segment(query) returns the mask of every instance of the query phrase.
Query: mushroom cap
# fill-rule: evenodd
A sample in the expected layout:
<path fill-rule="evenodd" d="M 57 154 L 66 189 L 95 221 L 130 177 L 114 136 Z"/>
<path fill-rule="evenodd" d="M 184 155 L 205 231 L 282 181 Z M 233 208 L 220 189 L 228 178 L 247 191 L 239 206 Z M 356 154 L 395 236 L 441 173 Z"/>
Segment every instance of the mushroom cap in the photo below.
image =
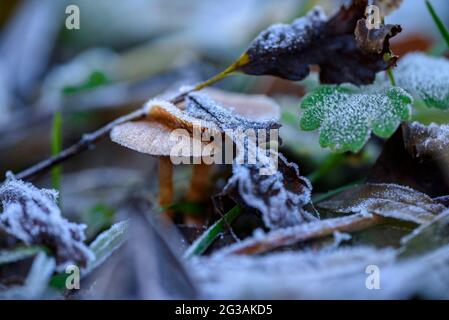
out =
<path fill-rule="evenodd" d="M 259 122 L 270 121 L 278 121 L 281 115 L 280 106 L 272 99 L 264 95 L 256 94 L 251 95 L 239 93 L 232 93 L 217 89 L 208 88 L 208 89 L 203 90 L 204 94 L 205 94 L 214 100 L 223 107 L 233 112 L 250 120 Z"/>
<path fill-rule="evenodd" d="M 175 147 L 182 150 L 184 152 L 179 156 L 198 158 L 210 156 L 214 154 L 202 154 L 204 147 L 210 144 L 215 144 L 214 150 L 219 150 L 220 146 L 217 142 L 201 141 L 201 137 L 193 137 L 190 133 L 196 127 L 218 132 L 220 131 L 214 124 L 198 119 L 192 117 L 184 113 L 178 108 L 169 102 L 160 100 L 151 100 L 145 105 L 148 115 L 145 119 L 138 121 L 131 121 L 114 127 L 110 133 L 110 137 L 112 141 L 130 149 L 155 156 L 167 156 L 178 157 L 172 153 Z M 174 129 L 186 129 L 184 130 L 179 130 L 172 136 Z M 202 148 L 194 148 L 194 147 L 200 144 Z"/>
<path fill-rule="evenodd" d="M 110 133 L 111 140 L 132 150 L 156 156 L 173 156 L 172 151 L 175 146 L 178 148 L 182 147 L 183 152 L 182 157 L 204 158 L 213 156 L 213 154 L 201 154 L 205 146 L 213 146 L 213 150 L 221 150 L 221 144 L 217 142 L 201 141 L 201 137 L 193 137 L 191 133 L 197 128 L 201 128 L 202 132 L 207 131 L 214 135 L 223 133 L 221 129 L 214 123 L 193 117 L 182 110 L 183 106 L 179 108 L 173 104 L 164 100 L 152 99 L 145 104 L 148 116 L 144 119 L 139 121 L 134 121 L 115 126 Z M 215 89 L 206 89 L 205 93 L 223 107 L 250 120 L 260 122 L 278 120 L 280 116 L 280 107 L 271 99 L 262 95 L 249 95 L 227 92 Z M 178 140 L 172 137 L 172 132 L 176 129 L 185 129 L 184 133 L 177 131 Z M 202 148 L 193 148 L 192 146 L 200 144 Z"/>

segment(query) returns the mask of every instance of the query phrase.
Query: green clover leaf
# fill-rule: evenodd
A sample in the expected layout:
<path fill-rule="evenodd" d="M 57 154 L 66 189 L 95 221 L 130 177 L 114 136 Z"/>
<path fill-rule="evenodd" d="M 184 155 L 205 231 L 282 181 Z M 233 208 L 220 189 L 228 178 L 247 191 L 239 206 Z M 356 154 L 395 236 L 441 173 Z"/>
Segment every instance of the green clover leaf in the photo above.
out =
<path fill-rule="evenodd" d="M 319 129 L 320 133 L 319 143 L 323 147 L 329 147 L 332 151 L 343 152 L 349 151 L 356 152 L 361 150 L 370 137 L 371 132 L 383 138 L 388 138 L 393 134 L 402 121 L 410 119 L 412 98 L 406 91 L 398 87 L 394 87 L 381 89 L 372 87 L 365 87 L 363 91 L 354 87 L 334 86 L 323 86 L 318 88 L 304 98 L 301 103 L 301 107 L 304 111 L 300 124 L 301 129 L 310 131 Z"/>

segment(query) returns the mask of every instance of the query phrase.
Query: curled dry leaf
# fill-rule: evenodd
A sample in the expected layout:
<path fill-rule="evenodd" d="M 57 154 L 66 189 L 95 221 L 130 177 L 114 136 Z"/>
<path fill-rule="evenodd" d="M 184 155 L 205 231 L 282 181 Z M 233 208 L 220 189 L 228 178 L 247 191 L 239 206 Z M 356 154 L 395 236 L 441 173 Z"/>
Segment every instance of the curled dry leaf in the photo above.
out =
<path fill-rule="evenodd" d="M 448 166 L 439 159 L 435 159 L 425 156 L 421 149 L 422 156 L 416 157 L 413 144 L 405 140 L 414 141 L 409 138 L 403 138 L 408 135 L 408 123 L 403 123 L 393 136 L 387 141 L 380 156 L 372 168 L 369 175 L 367 182 L 372 183 L 386 183 L 404 185 L 433 197 L 445 196 L 449 194 L 449 182 L 446 176 L 444 168 Z M 426 149 L 425 153 L 430 154 Z"/>
<path fill-rule="evenodd" d="M 427 126 L 416 122 L 414 122 L 404 126 L 403 134 L 405 146 L 411 155 L 417 158 L 439 158 L 448 156 L 449 148 L 449 125 L 443 125 L 431 124 Z"/>
<path fill-rule="evenodd" d="M 424 194 L 407 187 L 390 184 L 365 184 L 342 192 L 328 200 L 318 203 L 317 207 L 340 213 L 349 213 L 374 214 L 379 216 L 422 224 L 431 220 L 437 215 L 444 211 L 446 207 L 437 203 L 428 196 Z"/>
<path fill-rule="evenodd" d="M 221 195 L 228 195 L 241 205 L 250 207 L 256 209 L 261 212 L 265 225 L 272 229 L 293 226 L 316 218 L 305 210 L 304 206 L 310 203 L 312 186 L 308 180 L 300 175 L 298 165 L 288 162 L 282 154 L 276 154 L 278 163 L 278 167 L 275 173 L 270 175 L 261 175 L 260 170 L 265 167 L 270 167 L 272 164 L 267 161 L 252 165 L 238 164 L 233 164 L 233 175 L 229 180 Z"/>
<path fill-rule="evenodd" d="M 273 25 L 259 35 L 252 43 L 247 51 L 240 59 L 237 68 L 245 73 L 253 75 L 272 75 L 295 81 L 304 79 L 310 72 L 310 67 L 317 64 L 320 68 L 320 79 L 322 83 L 333 83 L 338 84 L 346 82 L 357 84 L 371 84 L 375 79 L 376 73 L 387 69 L 395 63 L 397 58 L 393 56 L 388 62 L 384 60 L 384 54 L 391 54 L 389 40 L 401 31 L 401 27 L 397 25 L 391 25 L 381 26 L 379 30 L 367 30 L 364 18 L 368 0 L 355 0 L 348 6 L 344 6 L 332 17 L 328 19 L 322 9 L 318 7 L 314 9 L 305 16 L 296 20 L 291 25 L 281 24 Z"/>
<path fill-rule="evenodd" d="M 63 269 L 66 264 L 75 264 L 84 267 L 93 259 L 93 253 L 88 249 L 84 243 L 85 237 L 84 231 L 86 226 L 69 222 L 61 216 L 60 210 L 56 203 L 58 193 L 54 190 L 39 189 L 29 183 L 9 178 L 0 188 L 0 199 L 2 202 L 3 212 L 0 216 L 0 229 L 29 245 L 42 245 L 49 248 L 54 251 L 59 270 Z"/>
<path fill-rule="evenodd" d="M 271 228 L 276 228 L 294 225 L 315 218 L 302 208 L 310 201 L 311 187 L 310 182 L 305 178 L 300 176 L 297 165 L 289 162 L 281 155 L 270 149 L 268 151 L 262 150 L 254 139 L 249 138 L 240 143 L 236 141 L 236 136 L 231 134 L 229 138 L 236 143 L 237 153 L 233 163 L 233 174 L 221 195 L 229 195 L 240 204 L 259 210 L 266 225 Z M 277 108 L 267 109 L 262 121 L 255 121 L 230 112 L 219 105 L 213 100 L 202 94 L 190 94 L 187 98 L 187 105 L 186 110 L 195 117 L 213 122 L 227 133 L 226 129 L 239 129 L 244 131 L 250 129 L 258 129 L 264 132 L 280 127 L 277 122 L 279 114 Z M 258 160 L 252 164 L 246 161 L 250 156 Z M 274 170 L 269 174 L 265 175 L 261 174 L 262 170 L 270 170 Z M 267 137 L 270 142 L 273 138 L 268 131 Z"/>

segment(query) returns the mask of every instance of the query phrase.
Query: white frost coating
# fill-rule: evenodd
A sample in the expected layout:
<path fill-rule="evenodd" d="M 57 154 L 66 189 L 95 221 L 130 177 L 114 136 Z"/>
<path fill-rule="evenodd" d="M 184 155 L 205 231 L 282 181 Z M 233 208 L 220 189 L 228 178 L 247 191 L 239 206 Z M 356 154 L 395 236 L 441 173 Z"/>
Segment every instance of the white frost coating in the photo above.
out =
<path fill-rule="evenodd" d="M 278 49 L 286 50 L 284 49 L 296 50 L 309 45 L 310 39 L 314 38 L 321 31 L 321 27 L 328 20 L 326 15 L 321 7 L 316 7 L 305 16 L 297 19 L 291 24 L 277 24 L 273 25 L 261 33 L 254 41 L 249 50 L 250 54 L 254 53 L 261 54 Z"/>
<path fill-rule="evenodd" d="M 445 280 L 449 275 L 449 245 L 415 259 L 399 261 L 395 259 L 395 251 L 391 249 L 378 250 L 364 247 L 341 248 L 331 251 L 282 252 L 261 256 L 250 256 L 202 257 L 190 260 L 192 274 L 199 287 L 202 298 L 215 299 L 409 299 L 415 297 L 445 299 L 449 298 L 449 284 Z M 380 290 L 367 290 L 365 285 L 368 275 L 365 270 L 370 264 L 380 267 Z"/>
<path fill-rule="evenodd" d="M 84 267 L 87 262 L 93 259 L 93 253 L 84 245 L 85 236 L 84 231 L 86 226 L 69 222 L 61 216 L 60 210 L 56 203 L 58 195 L 56 190 L 39 189 L 29 183 L 13 179 L 8 179 L 4 184 L 0 186 L 0 198 L 3 208 L 3 212 L 0 216 L 0 229 L 29 245 L 33 244 L 49 246 L 55 252 L 58 265 L 58 270 L 63 270 L 66 264 L 78 264 Z"/>
<path fill-rule="evenodd" d="M 364 216 L 356 214 L 354 215 L 346 216 L 332 219 L 318 220 L 290 227 L 273 230 L 263 235 L 254 235 L 239 242 L 226 247 L 220 250 L 215 252 L 214 256 L 221 257 L 229 256 L 241 250 L 239 249 L 251 247 L 255 245 L 267 245 L 270 249 L 292 245 L 305 240 L 309 240 L 325 230 L 333 230 L 340 229 L 346 226 L 361 222 L 363 217 Z M 368 220 L 373 215 L 367 215 Z M 275 244 L 274 246 L 270 246 L 270 244 Z"/>
<path fill-rule="evenodd" d="M 122 245 L 126 238 L 126 233 L 129 228 L 129 221 L 122 221 L 117 223 L 112 226 L 107 230 L 98 235 L 96 239 L 91 243 L 89 247 L 95 254 L 95 260 L 89 266 L 87 272 L 91 271 L 100 265 L 114 252 Z"/>
<path fill-rule="evenodd" d="M 334 238 L 334 242 L 333 247 L 336 248 L 340 246 L 343 242 L 348 241 L 352 239 L 352 237 L 350 234 L 346 233 L 342 233 L 338 231 L 335 231 L 333 234 Z"/>
<path fill-rule="evenodd" d="M 213 122 L 209 122 L 205 119 L 197 118 L 185 112 L 184 112 L 173 104 L 167 101 L 158 99 L 151 99 L 146 103 L 144 107 L 147 114 L 151 114 L 151 110 L 154 108 L 159 107 L 163 109 L 176 118 L 196 126 L 213 130 L 217 130 L 217 126 L 215 126 Z"/>
<path fill-rule="evenodd" d="M 36 255 L 26 279 L 23 285 L 9 289 L 4 292 L 0 292 L 0 299 L 43 299 L 48 286 L 49 281 L 55 270 L 56 265 L 54 258 L 48 257 L 45 253 L 41 252 Z"/>
<path fill-rule="evenodd" d="M 358 151 L 363 147 L 370 137 L 372 131 L 377 135 L 383 137 L 389 137 L 403 120 L 408 120 L 411 113 L 411 105 L 402 106 L 394 104 L 388 95 L 395 97 L 400 95 L 411 99 L 410 94 L 399 88 L 395 88 L 388 91 L 380 90 L 378 91 L 370 87 L 365 87 L 366 91 L 358 93 L 348 92 L 340 92 L 336 91 L 331 94 L 316 94 L 322 97 L 322 101 L 316 101 L 314 106 L 303 106 L 305 112 L 301 121 L 301 125 L 319 121 L 320 125 L 320 144 L 325 147 L 329 147 L 334 150 L 349 151 Z"/>
<path fill-rule="evenodd" d="M 232 112 L 233 107 L 231 106 L 224 107 L 206 95 L 198 93 L 192 93 L 187 96 L 186 100 L 187 102 L 186 113 L 190 116 L 194 118 L 203 120 L 209 123 L 214 123 L 223 130 L 228 129 L 240 129 L 244 130 L 249 129 L 267 129 L 275 127 L 278 127 L 278 114 L 274 112 L 272 119 L 268 119 L 263 121 L 253 121 L 239 114 Z M 247 108 L 253 108 L 249 104 Z"/>
<path fill-rule="evenodd" d="M 365 268 L 372 264 L 378 265 L 383 271 L 395 261 L 395 252 L 389 249 L 379 250 L 363 247 L 343 248 L 331 251 L 326 250 L 319 252 L 311 251 L 274 253 L 262 256 L 233 256 L 219 257 L 215 256 L 198 258 L 190 260 L 192 273 L 199 286 L 202 298 L 219 299 L 292 299 L 307 298 L 311 299 L 354 298 L 373 298 L 380 294 L 390 295 L 391 291 L 386 293 L 382 290 L 367 290 L 365 286 L 366 273 Z"/>
<path fill-rule="evenodd" d="M 375 214 L 383 216 L 421 224 L 429 221 L 445 210 L 444 206 L 435 202 L 426 195 L 408 187 L 392 184 L 366 184 L 344 192 L 326 201 L 319 203 L 318 206 L 325 209 L 334 210 L 337 212 L 346 213 Z"/>
<path fill-rule="evenodd" d="M 409 124 L 409 129 L 410 138 L 415 148 L 417 156 L 426 155 L 431 155 L 436 156 L 445 153 L 449 152 L 449 125 L 440 125 L 433 123 L 427 126 L 417 122 L 412 122 L 414 123 Z"/>
<path fill-rule="evenodd" d="M 399 61 L 398 66 L 395 70 L 395 76 L 397 85 L 407 90 L 416 97 L 421 99 L 431 106 L 443 109 L 449 108 L 449 62 L 447 58 L 432 57 L 421 53 L 412 53 L 407 55 Z"/>
<path fill-rule="evenodd" d="M 270 149 L 268 154 L 257 145 L 256 139 L 249 138 L 244 140 L 243 145 L 237 144 L 237 153 L 233 165 L 233 175 L 229 180 L 225 189 L 229 190 L 237 186 L 240 196 L 247 205 L 260 211 L 265 224 L 271 228 L 277 228 L 295 225 L 314 218 L 303 210 L 303 206 L 310 202 L 311 185 L 308 180 L 300 176 L 298 166 L 289 162 L 280 154 Z M 273 107 L 273 120 L 255 121 L 233 112 L 218 103 L 204 94 L 194 93 L 187 96 L 186 112 L 193 117 L 214 123 L 224 131 L 228 129 L 238 129 L 243 132 L 248 129 L 269 131 L 267 130 L 280 127 L 277 121 L 278 114 L 277 109 Z M 262 169 L 274 168 L 275 172 L 271 175 L 259 175 Z M 288 178 L 295 179 L 294 187 L 286 187 Z M 256 164 L 248 164 L 244 157 L 257 159 Z M 280 166 L 285 172 L 276 170 Z M 281 162 L 275 165 L 274 161 Z M 234 141 L 236 137 L 230 136 Z M 291 177 L 286 177 L 287 173 Z"/>
<path fill-rule="evenodd" d="M 270 157 L 263 157 L 258 165 L 245 165 L 233 164 L 233 176 L 229 179 L 227 189 L 237 185 L 239 194 L 247 205 L 260 211 L 265 225 L 272 229 L 292 226 L 315 219 L 312 215 L 307 213 L 303 208 L 306 204 L 310 203 L 312 186 L 306 178 L 300 176 L 298 167 L 295 163 L 290 163 L 284 158 L 282 154 L 278 154 L 279 166 L 285 166 L 291 173 L 291 178 L 296 179 L 300 189 L 289 189 L 287 186 L 287 177 L 282 172 L 278 171 L 272 175 L 261 176 L 259 173 L 260 168 L 269 166 Z"/>

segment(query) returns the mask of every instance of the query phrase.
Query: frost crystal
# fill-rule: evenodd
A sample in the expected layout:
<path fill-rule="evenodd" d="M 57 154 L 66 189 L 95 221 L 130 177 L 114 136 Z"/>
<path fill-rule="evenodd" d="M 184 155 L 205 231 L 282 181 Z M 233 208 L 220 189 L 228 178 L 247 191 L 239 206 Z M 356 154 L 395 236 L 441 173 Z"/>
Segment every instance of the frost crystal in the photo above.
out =
<path fill-rule="evenodd" d="M 413 53 L 407 55 L 399 61 L 398 67 L 395 71 L 395 75 L 398 86 L 402 87 L 418 98 L 423 100 L 429 107 L 433 107 L 443 109 L 449 108 L 449 61 L 445 58 L 431 57 L 421 53 Z"/>
<path fill-rule="evenodd" d="M 413 123 L 409 124 L 404 134 L 404 139 L 406 143 L 413 151 L 417 157 L 424 157 L 428 156 L 433 157 L 445 156 L 449 151 L 449 125 L 440 125 L 433 123 L 427 126 L 414 121 Z"/>
<path fill-rule="evenodd" d="M 259 35 L 254 41 L 253 47 L 255 51 L 269 51 L 279 49 L 283 49 L 300 50 L 311 44 L 310 41 L 316 37 L 320 32 L 324 24 L 327 20 L 327 17 L 322 8 L 316 7 L 305 16 L 297 19 L 290 25 L 286 24 L 277 24 L 273 25 Z"/>
<path fill-rule="evenodd" d="M 421 224 L 431 220 L 446 209 L 443 205 L 437 203 L 428 196 L 424 194 L 407 187 L 391 184 L 366 184 L 345 191 L 330 199 L 318 204 L 320 208 L 331 210 L 342 213 L 376 214 L 382 216 Z"/>
<path fill-rule="evenodd" d="M 320 87 L 305 98 L 300 105 L 304 112 L 300 124 L 302 129 L 308 131 L 320 129 L 320 145 L 340 152 L 349 151 L 358 152 L 366 143 L 372 132 L 381 137 L 388 137 L 392 135 L 401 122 L 409 118 L 412 99 L 404 90 L 395 87 L 385 90 L 376 91 L 370 87 L 366 87 L 366 92 L 360 92 L 351 88 L 341 87 Z"/>
<path fill-rule="evenodd" d="M 242 204 L 258 210 L 262 213 L 263 220 L 268 227 L 275 228 L 290 226 L 313 219 L 312 215 L 303 210 L 304 206 L 310 202 L 311 186 L 308 180 L 300 176 L 297 165 L 289 162 L 280 154 L 272 150 L 262 150 L 256 141 L 258 137 L 249 137 L 244 139 L 242 144 L 237 144 L 237 154 L 233 163 L 233 175 L 229 180 L 223 194 L 234 194 L 234 189 L 239 194 L 233 197 Z M 274 128 L 280 128 L 276 118 L 277 112 L 273 114 L 273 120 L 255 121 L 230 111 L 230 107 L 225 108 L 207 96 L 200 94 L 190 94 L 187 98 L 186 112 L 191 116 L 209 122 L 214 123 L 225 132 L 229 133 L 228 129 L 237 129 L 243 131 L 250 129 L 257 131 L 257 135 L 260 129 L 264 132 Z M 262 170 L 272 170 L 272 174 L 262 175 Z M 257 160 L 253 164 L 246 160 L 251 157 Z M 236 142 L 233 134 L 230 138 Z M 272 136 L 267 138 L 271 140 Z"/>
<path fill-rule="evenodd" d="M 225 108 L 209 97 L 203 94 L 197 93 L 192 93 L 187 96 L 186 101 L 187 104 L 186 111 L 189 116 L 209 122 L 214 123 L 223 130 L 228 129 L 261 129 L 280 128 L 275 113 L 272 118 L 264 121 L 253 121 L 241 115 L 232 112 L 233 106 L 228 106 Z M 252 106 L 248 105 L 249 110 Z"/>
<path fill-rule="evenodd" d="M 54 190 L 39 189 L 29 183 L 13 179 L 8 179 L 0 188 L 0 199 L 2 203 L 3 212 L 0 216 L 0 229 L 29 245 L 33 244 L 46 246 L 54 251 L 58 265 L 59 270 L 63 269 L 66 264 L 78 264 L 83 267 L 93 258 L 92 252 L 87 248 L 83 242 L 85 239 L 84 230 L 86 226 L 69 222 L 61 216 L 60 210 L 56 203 L 58 192 Z"/>
<path fill-rule="evenodd" d="M 313 215 L 304 210 L 303 207 L 310 202 L 312 186 L 306 178 L 300 176 L 298 166 L 293 163 L 289 163 L 282 154 L 278 154 L 279 169 L 274 175 L 259 175 L 260 168 L 270 166 L 262 161 L 255 165 L 245 165 L 233 164 L 233 175 L 229 180 L 224 192 L 237 188 L 238 192 L 238 199 L 242 199 L 244 204 L 260 211 L 265 224 L 269 227 L 273 229 L 292 226 L 305 222 L 316 219 Z"/>

